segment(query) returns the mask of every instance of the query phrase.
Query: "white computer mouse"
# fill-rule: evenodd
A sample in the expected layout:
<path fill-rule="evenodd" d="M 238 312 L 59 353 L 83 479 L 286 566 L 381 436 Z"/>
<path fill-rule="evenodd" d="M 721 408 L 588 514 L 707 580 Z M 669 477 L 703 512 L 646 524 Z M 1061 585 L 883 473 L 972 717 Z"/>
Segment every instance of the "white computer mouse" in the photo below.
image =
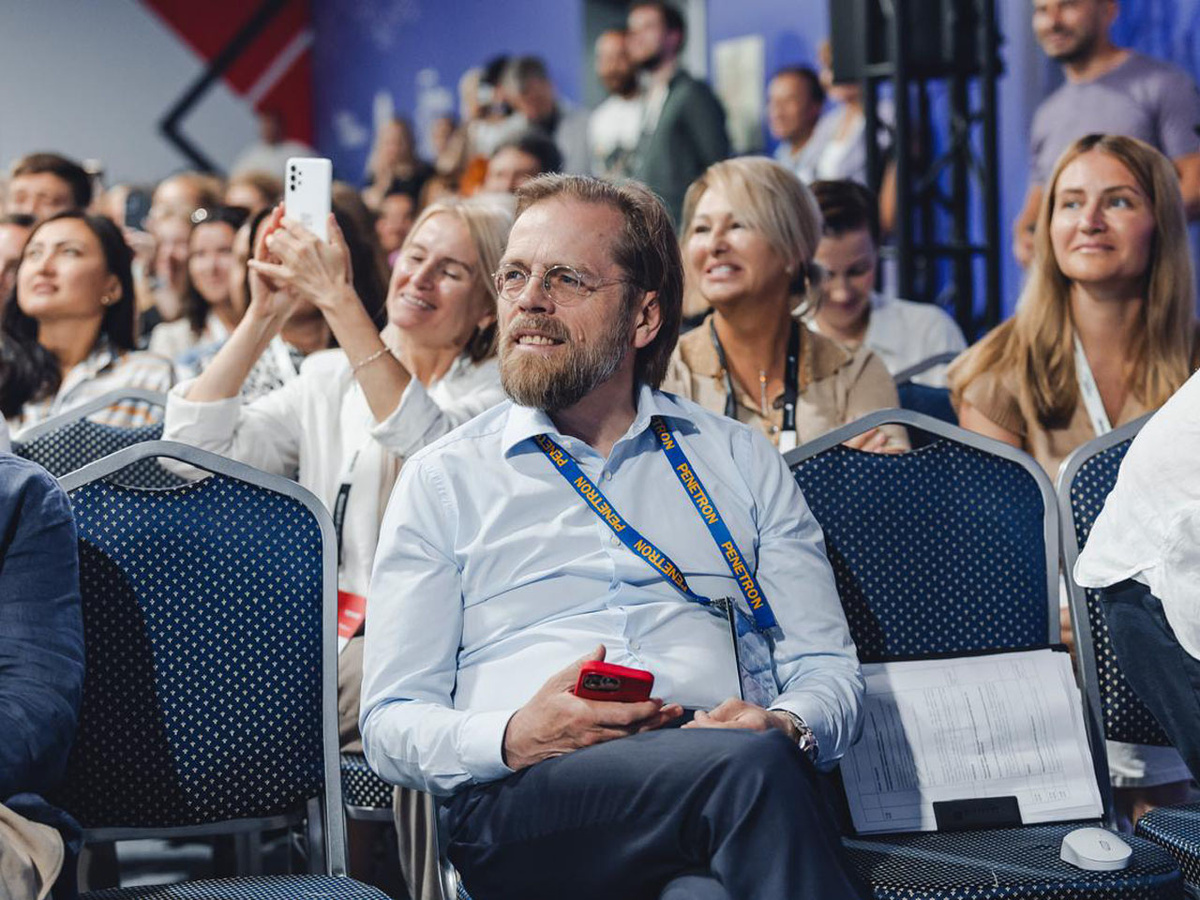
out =
<path fill-rule="evenodd" d="M 1083 827 L 1071 831 L 1064 836 L 1061 847 L 1060 858 L 1067 863 L 1086 870 L 1120 870 L 1128 866 L 1132 857 L 1132 849 L 1123 839 L 1111 831 L 1098 827 Z"/>

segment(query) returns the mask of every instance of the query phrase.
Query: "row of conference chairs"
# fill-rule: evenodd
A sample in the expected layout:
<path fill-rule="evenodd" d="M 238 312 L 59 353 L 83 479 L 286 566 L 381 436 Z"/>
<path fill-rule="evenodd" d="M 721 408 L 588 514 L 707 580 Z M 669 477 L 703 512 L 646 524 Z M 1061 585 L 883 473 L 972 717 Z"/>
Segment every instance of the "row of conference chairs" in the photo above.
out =
<path fill-rule="evenodd" d="M 82 823 L 88 840 L 197 835 L 292 825 L 306 828 L 311 873 L 279 879 L 238 878 L 211 885 L 204 897 L 297 896 L 311 878 L 332 897 L 383 896 L 345 878 L 342 786 L 355 784 L 349 814 L 390 819 L 390 789 L 364 765 L 351 777 L 335 746 L 336 598 L 332 529 L 325 507 L 296 484 L 189 447 L 154 440 L 135 444 L 62 477 L 78 521 L 89 669 L 78 738 L 58 802 Z M 885 409 L 791 452 L 786 458 L 822 528 L 851 631 L 864 663 L 1027 648 L 1057 644 L 1059 560 L 1069 573 L 1140 421 L 1080 448 L 1064 467 L 1058 493 L 1035 462 L 1022 452 L 917 413 Z M 1080 872 L 1057 859 L 1061 837 L 1077 823 L 960 832 L 844 838 L 851 862 L 878 898 L 1177 897 L 1200 877 L 1200 807 L 1156 810 L 1140 822 L 1131 867 L 1119 872 Z M 1123 681 L 1107 643 L 1098 599 L 1070 586 L 1083 694 L 1097 778 L 1103 792 L 1108 784 L 1103 738 L 1164 745 L 1166 738 Z M 923 447 L 899 456 L 865 454 L 841 446 L 849 437 L 885 423 L 901 423 L 926 435 Z M 127 474 L 167 456 L 212 473 L 201 481 L 145 484 Z M 186 896 L 166 887 L 95 894 L 101 898 Z M 14 450 L 28 455 L 35 444 L 18 434 Z M 449 889 L 468 897 L 466 886 L 451 880 Z"/>

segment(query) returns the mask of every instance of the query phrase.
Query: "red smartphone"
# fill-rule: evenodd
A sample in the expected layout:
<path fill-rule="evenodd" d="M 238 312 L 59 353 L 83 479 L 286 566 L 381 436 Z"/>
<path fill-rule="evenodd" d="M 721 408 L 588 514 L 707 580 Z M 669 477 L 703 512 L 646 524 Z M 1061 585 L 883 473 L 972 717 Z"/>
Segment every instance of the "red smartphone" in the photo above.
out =
<path fill-rule="evenodd" d="M 591 661 L 583 664 L 574 692 L 578 696 L 586 699 L 613 702 L 641 702 L 649 699 L 655 677 L 650 672 L 599 661 Z"/>

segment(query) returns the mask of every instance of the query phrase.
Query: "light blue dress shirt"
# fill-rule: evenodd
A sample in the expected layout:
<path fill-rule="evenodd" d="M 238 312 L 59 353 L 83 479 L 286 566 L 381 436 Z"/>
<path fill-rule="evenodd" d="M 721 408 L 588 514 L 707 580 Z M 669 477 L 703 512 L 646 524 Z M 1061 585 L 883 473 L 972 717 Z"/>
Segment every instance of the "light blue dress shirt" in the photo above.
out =
<path fill-rule="evenodd" d="M 384 518 L 369 592 L 360 723 L 367 759 L 384 779 L 437 794 L 511 775 L 501 756 L 507 720 L 553 675 L 603 642 L 610 662 L 652 671 L 655 697 L 707 710 L 738 694 L 738 674 L 726 621 L 683 597 L 644 560 L 626 548 L 562 477 L 531 438 L 544 432 L 565 448 L 621 514 L 680 567 L 693 591 L 703 596 L 743 598 L 718 548 L 661 451 L 650 425 L 653 415 L 663 416 L 707 489 L 756 575 L 783 631 L 773 656 L 780 695 L 771 706 L 801 715 L 818 736 L 821 767 L 834 765 L 855 738 L 864 685 L 824 549 L 822 533 L 780 455 L 761 434 L 682 399 L 642 387 L 634 422 L 605 459 L 583 442 L 559 433 L 546 413 L 504 402 L 407 459 Z"/>

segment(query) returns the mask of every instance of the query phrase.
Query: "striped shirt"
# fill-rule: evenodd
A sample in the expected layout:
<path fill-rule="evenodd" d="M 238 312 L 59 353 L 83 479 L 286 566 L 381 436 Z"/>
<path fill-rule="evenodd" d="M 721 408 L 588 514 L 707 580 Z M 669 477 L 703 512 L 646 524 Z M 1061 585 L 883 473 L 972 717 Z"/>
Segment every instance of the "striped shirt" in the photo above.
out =
<path fill-rule="evenodd" d="M 101 334 L 89 356 L 66 372 L 56 394 L 25 404 L 20 415 L 9 419 L 8 424 L 14 434 L 111 391 L 123 388 L 135 388 L 164 393 L 170 389 L 175 380 L 174 368 L 170 361 L 156 354 L 145 351 L 124 351 L 114 348 L 105 336 Z M 139 402 L 126 402 L 90 416 L 92 420 L 119 427 L 137 427 L 161 420 L 163 413 L 162 408 Z"/>

